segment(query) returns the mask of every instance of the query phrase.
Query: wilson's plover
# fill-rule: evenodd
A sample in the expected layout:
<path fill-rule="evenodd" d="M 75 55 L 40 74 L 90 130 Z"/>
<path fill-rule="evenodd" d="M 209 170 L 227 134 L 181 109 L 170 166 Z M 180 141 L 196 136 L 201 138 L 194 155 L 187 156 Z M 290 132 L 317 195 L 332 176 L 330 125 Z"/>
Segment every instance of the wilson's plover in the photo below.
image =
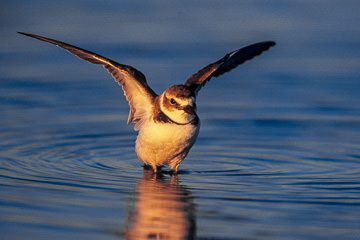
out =
<path fill-rule="evenodd" d="M 37 35 L 19 32 L 21 34 L 56 45 L 85 60 L 91 63 L 103 65 L 110 73 L 118 84 L 121 85 L 130 107 L 129 117 L 127 123 L 135 122 L 134 130 L 139 131 L 136 143 L 136 152 L 138 157 L 147 166 L 151 166 L 155 173 L 158 167 L 165 165 L 169 165 L 172 170 L 177 173 L 180 163 L 187 155 L 197 138 L 199 131 L 200 123 L 199 118 L 196 113 L 196 97 L 199 90 L 213 77 L 217 77 L 235 68 L 246 61 L 249 60 L 274 46 L 276 42 L 268 41 L 256 43 L 234 51 L 227 54 L 219 60 L 213 63 L 208 65 L 187 79 L 183 85 L 174 85 L 165 90 L 161 95 L 157 95 L 149 86 L 143 73 L 131 66 L 120 64 L 112 60 L 86 50 L 55 40 Z"/>

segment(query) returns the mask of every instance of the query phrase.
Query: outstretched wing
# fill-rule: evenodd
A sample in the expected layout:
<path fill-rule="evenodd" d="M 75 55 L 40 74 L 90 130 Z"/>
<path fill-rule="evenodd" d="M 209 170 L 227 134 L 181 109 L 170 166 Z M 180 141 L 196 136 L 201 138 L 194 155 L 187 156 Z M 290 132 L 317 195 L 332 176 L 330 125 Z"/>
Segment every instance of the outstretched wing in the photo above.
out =
<path fill-rule="evenodd" d="M 62 48 L 79 57 L 91 63 L 103 65 L 112 75 L 118 84 L 121 85 L 127 100 L 130 106 L 130 111 L 128 120 L 128 124 L 132 121 L 136 123 L 135 130 L 139 130 L 142 120 L 151 113 L 154 99 L 157 95 L 148 85 L 145 76 L 141 72 L 130 66 L 121 64 L 109 59 L 94 53 L 63 42 L 40 36 L 21 32 L 18 33 L 41 40 L 55 45 Z"/>
<path fill-rule="evenodd" d="M 256 56 L 260 55 L 262 52 L 267 50 L 271 47 L 275 45 L 275 42 L 271 41 L 264 41 L 266 42 L 261 42 L 247 46 L 243 48 L 236 50 L 227 54 L 221 59 L 213 63 L 208 65 L 196 73 L 191 76 L 185 83 L 185 85 L 193 89 L 196 95 L 200 89 L 213 77 L 217 77 L 225 73 L 230 71 L 246 61 L 251 59 Z"/>

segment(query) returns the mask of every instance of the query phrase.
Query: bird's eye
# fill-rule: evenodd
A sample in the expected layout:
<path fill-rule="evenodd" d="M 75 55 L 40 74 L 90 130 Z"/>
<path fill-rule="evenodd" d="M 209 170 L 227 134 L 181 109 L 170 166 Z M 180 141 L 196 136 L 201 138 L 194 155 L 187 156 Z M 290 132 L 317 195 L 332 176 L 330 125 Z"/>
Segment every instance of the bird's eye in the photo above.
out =
<path fill-rule="evenodd" d="M 172 98 L 171 97 L 170 102 L 173 106 L 174 105 L 176 104 L 176 101 Z"/>

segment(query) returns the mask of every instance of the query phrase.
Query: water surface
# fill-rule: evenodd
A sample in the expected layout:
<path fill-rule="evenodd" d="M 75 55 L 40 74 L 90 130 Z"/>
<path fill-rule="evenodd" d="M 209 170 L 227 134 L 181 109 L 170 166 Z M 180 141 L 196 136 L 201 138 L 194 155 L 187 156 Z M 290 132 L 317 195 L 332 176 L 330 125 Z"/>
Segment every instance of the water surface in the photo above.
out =
<path fill-rule="evenodd" d="M 173 3 L 133 1 L 129 3 L 88 1 L 52 3 L 45 1 L 13 1 L 5 3 L 1 11 L 0 84 L 0 239 L 260 239 L 358 239 L 360 235 L 360 50 L 359 5 L 357 1 L 336 2 L 230 1 L 213 2 L 205 1 Z M 198 95 L 198 113 L 201 119 L 200 135 L 195 145 L 181 166 L 177 178 L 165 173 L 156 176 L 143 168 L 134 151 L 136 132 L 126 125 L 128 106 L 119 87 L 101 67 L 88 64 L 55 47 L 18 35 L 16 30 L 41 34 L 86 48 L 125 64 L 133 65 L 146 74 L 150 85 L 159 94 L 171 84 L 178 84 L 205 65 L 220 58 L 227 52 L 256 41 L 274 40 L 279 44 L 268 52 L 222 77 L 211 81 Z"/>

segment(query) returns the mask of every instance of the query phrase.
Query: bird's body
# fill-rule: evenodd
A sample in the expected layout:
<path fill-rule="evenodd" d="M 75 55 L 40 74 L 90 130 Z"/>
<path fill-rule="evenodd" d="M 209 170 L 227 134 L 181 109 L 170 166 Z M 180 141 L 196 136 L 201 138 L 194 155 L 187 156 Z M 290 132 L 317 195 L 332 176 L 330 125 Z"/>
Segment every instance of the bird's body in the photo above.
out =
<path fill-rule="evenodd" d="M 144 75 L 133 67 L 121 64 L 109 59 L 83 49 L 52 39 L 26 33 L 21 34 L 54 44 L 89 62 L 102 65 L 112 74 L 114 78 L 122 87 L 130 106 L 130 111 L 128 120 L 128 124 L 134 121 L 135 125 L 134 129 L 139 132 L 136 142 L 135 150 L 139 158 L 144 164 L 152 167 L 156 173 L 157 168 L 165 165 L 169 165 L 171 169 L 177 172 L 180 163 L 187 155 L 197 138 L 200 126 L 200 120 L 196 113 L 196 96 L 201 87 L 213 77 L 219 76 L 231 70 L 246 61 L 260 54 L 264 51 L 275 45 L 275 43 L 270 41 L 257 43 L 232 52 L 226 55 L 218 61 L 208 65 L 193 75 L 186 81 L 184 85 L 174 85 L 165 90 L 161 95 L 157 95 L 148 85 Z"/>
<path fill-rule="evenodd" d="M 136 142 L 136 152 L 140 160 L 142 160 L 145 164 L 153 167 L 153 169 L 160 166 L 169 165 L 171 169 L 177 169 L 180 162 L 184 159 L 195 142 L 199 132 L 199 123 L 191 123 L 182 125 L 166 122 L 158 122 L 150 118 L 140 130 Z"/>
<path fill-rule="evenodd" d="M 165 165 L 169 165 L 171 169 L 177 170 L 180 163 L 186 156 L 192 146 L 195 142 L 198 135 L 200 126 L 199 119 L 195 112 L 196 107 L 195 102 L 195 95 L 183 85 L 174 85 L 161 95 L 156 97 L 152 112 L 148 119 L 144 121 L 139 129 L 139 133 L 136 142 L 136 152 L 138 156 L 146 165 L 150 165 L 153 169 Z M 177 99 L 177 104 L 171 104 L 171 99 Z M 176 96 L 176 92 L 181 92 L 183 96 Z M 181 110 L 182 106 L 190 108 Z"/>

